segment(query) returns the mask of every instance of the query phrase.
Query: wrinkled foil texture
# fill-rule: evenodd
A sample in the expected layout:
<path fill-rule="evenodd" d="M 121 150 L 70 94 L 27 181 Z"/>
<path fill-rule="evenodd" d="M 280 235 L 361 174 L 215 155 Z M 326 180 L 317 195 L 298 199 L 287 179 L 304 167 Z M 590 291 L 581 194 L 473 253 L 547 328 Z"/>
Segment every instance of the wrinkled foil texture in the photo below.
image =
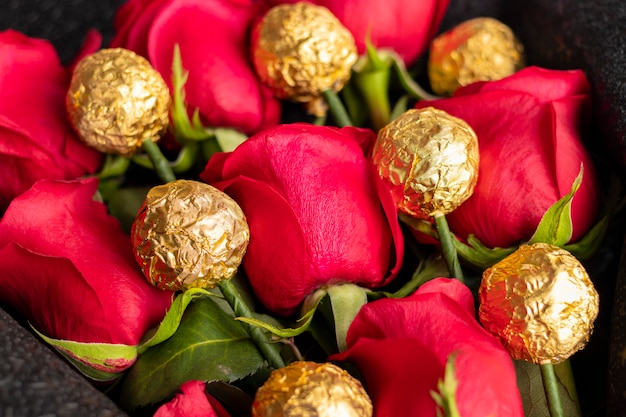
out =
<path fill-rule="evenodd" d="M 458 88 L 479 81 L 489 81 L 501 79 L 513 74 L 525 65 L 525 58 L 523 46 L 510 27 L 495 19 L 487 17 L 480 17 L 465 21 L 452 29 L 436 37 L 431 44 L 428 62 L 428 75 L 432 90 L 436 94 L 445 96 L 450 95 Z"/>
<path fill-rule="evenodd" d="M 147 138 L 155 142 L 166 132 L 169 121 L 170 93 L 165 81 L 146 59 L 128 50 L 120 48 L 112 48 L 101 50 L 82 59 L 75 68 L 66 98 L 66 106 L 69 119 L 80 138 L 88 145 L 102 152 L 131 156 Z"/>
<path fill-rule="evenodd" d="M 586 345 L 593 330 L 593 324 L 599 311 L 599 296 L 585 269 L 577 259 L 567 251 L 548 244 L 538 243 L 531 245 L 523 245 L 515 252 L 486 270 L 479 289 L 479 318 L 485 328 L 499 337 L 514 359 L 521 359 L 537 364 L 560 363 Z"/>
<path fill-rule="evenodd" d="M 466 122 L 438 109 L 429 107 L 421 109 L 412 109 L 407 111 L 380 130 L 373 151 L 372 159 L 379 175 L 387 185 L 399 210 L 415 218 L 426 219 L 436 215 L 447 214 L 455 209 L 472 195 L 478 178 L 479 154 L 477 135 Z"/>
<path fill-rule="evenodd" d="M 283 368 L 274 370 L 264 385 L 257 390 L 252 409 L 252 417 L 306 417 L 310 416 L 325 417 L 347 416 L 352 417 L 369 417 L 373 415 L 373 407 L 370 399 L 360 382 L 344 370 L 331 363 L 317 363 L 306 361 L 295 361 Z"/>
<path fill-rule="evenodd" d="M 221 281 L 232 278 L 236 273 L 248 246 L 250 234 L 245 216 L 238 204 L 226 194 L 208 184 L 187 180 L 178 180 L 154 187 L 150 190 L 131 228 L 131 233 L 136 259 L 149 282 L 158 288 L 170 290 L 185 290 L 193 287 L 212 288 Z"/>
<path fill-rule="evenodd" d="M 273 7 L 263 18 L 256 27 L 253 37 L 253 59 L 256 70 L 262 81 L 273 89 L 278 98 L 302 102 L 310 102 L 318 99 L 325 90 L 339 91 L 350 78 L 352 68 L 358 57 L 357 50 L 353 36 L 327 8 L 303 2 L 290 5 L 281 5 Z"/>

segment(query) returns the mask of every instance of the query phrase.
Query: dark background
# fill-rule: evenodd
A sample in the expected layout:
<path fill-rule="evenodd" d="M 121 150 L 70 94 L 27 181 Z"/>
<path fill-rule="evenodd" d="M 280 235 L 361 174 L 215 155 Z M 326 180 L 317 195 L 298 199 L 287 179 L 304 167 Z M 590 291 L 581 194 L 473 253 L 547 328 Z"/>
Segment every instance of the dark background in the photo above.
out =
<path fill-rule="evenodd" d="M 626 165 L 626 2 L 614 0 L 583 1 L 571 0 L 500 0 L 451 0 L 449 10 L 440 30 L 446 30 L 465 19 L 483 15 L 496 17 L 511 26 L 526 47 L 528 63 L 554 69 L 582 68 L 588 76 L 592 89 L 595 135 L 586 139 L 590 149 L 604 167 L 614 170 L 625 180 Z M 0 310 L 0 415 L 28 416 L 41 415 L 72 416 L 76 415 L 107 416 L 124 415 L 108 398 L 93 387 L 4 311 Z M 623 251 L 624 226 L 622 222 L 612 230 L 607 243 L 588 267 L 601 296 L 601 311 L 590 345 L 572 358 L 576 373 L 578 390 L 585 417 L 606 415 L 620 417 L 626 415 L 626 368 L 620 354 L 626 346 L 626 268 L 618 262 Z M 113 30 L 114 12 L 124 0 L 0 0 L 0 31 L 12 28 L 30 36 L 49 39 L 58 50 L 62 62 L 68 63 L 80 48 L 89 29 L 98 29 L 104 36 L 104 46 L 110 40 Z"/>

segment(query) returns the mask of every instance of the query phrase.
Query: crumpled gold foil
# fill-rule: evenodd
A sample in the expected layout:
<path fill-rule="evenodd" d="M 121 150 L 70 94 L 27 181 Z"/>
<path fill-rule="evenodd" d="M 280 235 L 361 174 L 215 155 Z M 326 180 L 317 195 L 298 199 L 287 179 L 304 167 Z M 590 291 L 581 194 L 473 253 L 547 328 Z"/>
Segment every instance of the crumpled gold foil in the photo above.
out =
<path fill-rule="evenodd" d="M 252 408 L 252 417 L 368 417 L 373 415 L 373 407 L 370 399 L 360 382 L 344 370 L 331 363 L 318 363 L 306 361 L 298 361 L 273 371 L 269 378 L 257 391 Z"/>
<path fill-rule="evenodd" d="M 391 122 L 380 130 L 373 151 L 372 160 L 380 176 L 387 185 L 399 210 L 415 218 L 425 219 L 437 215 L 450 213 L 472 195 L 478 177 L 479 153 L 477 136 L 471 127 L 464 121 L 436 108 L 429 107 L 421 109 L 410 109 Z"/>
<path fill-rule="evenodd" d="M 237 203 L 223 192 L 207 184 L 189 180 L 177 180 L 151 188 L 132 225 L 131 234 L 136 259 L 149 282 L 158 288 L 176 291 L 194 287 L 211 288 L 221 281 L 234 276 L 246 251 L 250 235 L 245 215 Z"/>
<path fill-rule="evenodd" d="M 538 364 L 559 363 L 584 347 L 589 340 L 599 308 L 599 296 L 582 264 L 566 250 L 545 243 L 538 243 L 531 245 L 524 245 L 501 261 L 484 271 L 479 293 L 479 318 L 484 327 L 489 331 L 499 337 L 514 359 L 521 359 Z"/>
<path fill-rule="evenodd" d="M 429 53 L 428 66 L 428 73 L 432 91 L 439 95 L 451 95 L 458 87 L 467 85 L 477 81 L 489 81 L 502 79 L 513 74 L 524 66 L 524 48 L 510 27 L 495 19 L 487 17 L 480 17 L 465 21 L 452 29 L 438 36 L 432 41 Z"/>
<path fill-rule="evenodd" d="M 304 2 L 274 6 L 255 27 L 252 39 L 252 46 L 254 66 L 261 80 L 272 88 L 278 98 L 302 102 L 310 102 L 320 97 L 323 91 L 330 90 L 339 91 L 350 78 L 352 68 L 358 57 L 357 50 L 353 36 L 327 8 Z"/>
<path fill-rule="evenodd" d="M 118 48 L 110 48 L 101 50 L 82 59 L 75 68 L 66 97 L 66 108 L 71 123 L 81 139 L 88 145 L 102 152 L 130 156 L 139 148 L 144 140 L 149 139 L 156 142 L 166 130 L 169 120 L 168 114 L 171 100 L 169 90 L 164 80 L 146 59 L 129 50 Z"/>

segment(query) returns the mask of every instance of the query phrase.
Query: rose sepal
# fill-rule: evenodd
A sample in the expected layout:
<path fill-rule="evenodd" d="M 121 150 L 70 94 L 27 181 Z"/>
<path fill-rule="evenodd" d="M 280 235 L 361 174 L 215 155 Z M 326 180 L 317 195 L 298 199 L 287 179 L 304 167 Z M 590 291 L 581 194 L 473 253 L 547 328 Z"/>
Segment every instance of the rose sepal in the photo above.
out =
<path fill-rule="evenodd" d="M 437 417 L 461 417 L 455 397 L 459 382 L 455 375 L 455 371 L 454 362 L 456 355 L 453 351 L 449 356 L 446 362 L 444 373 L 444 377 L 438 381 L 437 387 L 438 391 L 431 391 L 431 395 L 439 407 L 437 410 Z"/>
<path fill-rule="evenodd" d="M 110 382 L 115 380 L 135 362 L 138 356 L 137 346 L 121 344 L 77 342 L 76 341 L 56 339 L 46 336 L 31 326 L 34 332 L 48 344 L 53 347 L 75 367 L 79 371 L 91 380 L 102 382 Z"/>

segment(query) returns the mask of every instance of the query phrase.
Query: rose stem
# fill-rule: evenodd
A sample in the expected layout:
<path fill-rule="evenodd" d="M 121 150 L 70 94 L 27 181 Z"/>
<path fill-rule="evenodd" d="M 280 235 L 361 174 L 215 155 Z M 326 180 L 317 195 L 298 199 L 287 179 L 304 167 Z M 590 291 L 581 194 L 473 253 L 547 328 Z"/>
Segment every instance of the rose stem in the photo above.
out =
<path fill-rule="evenodd" d="M 551 417 L 563 417 L 564 415 L 561 401 L 555 372 L 552 364 L 542 364 L 540 366 L 543 383 L 547 401 Z"/>
<path fill-rule="evenodd" d="M 242 324 L 259 350 L 271 366 L 278 369 L 285 366 L 283 359 L 260 328 L 244 322 Z M 252 312 L 242 299 L 241 295 L 234 285 L 230 280 L 225 280 L 218 283 L 218 286 L 227 302 L 230 304 L 236 316 L 248 318 L 253 318 Z"/>
<path fill-rule="evenodd" d="M 165 158 L 157 144 L 153 140 L 147 139 L 142 142 L 142 146 L 148 155 L 153 164 L 158 175 L 165 183 L 177 180 L 170 165 L 168 160 Z"/>
<path fill-rule="evenodd" d="M 458 258 L 456 249 L 454 245 L 447 221 L 444 214 L 440 213 L 434 214 L 435 223 L 437 228 L 443 256 L 448 266 L 451 276 L 464 283 L 463 273 Z"/>
<path fill-rule="evenodd" d="M 336 122 L 340 127 L 349 126 L 353 125 L 351 120 L 343 104 L 335 92 L 331 89 L 327 89 L 322 92 L 322 95 L 329 107 L 329 109 L 333 116 Z"/>

